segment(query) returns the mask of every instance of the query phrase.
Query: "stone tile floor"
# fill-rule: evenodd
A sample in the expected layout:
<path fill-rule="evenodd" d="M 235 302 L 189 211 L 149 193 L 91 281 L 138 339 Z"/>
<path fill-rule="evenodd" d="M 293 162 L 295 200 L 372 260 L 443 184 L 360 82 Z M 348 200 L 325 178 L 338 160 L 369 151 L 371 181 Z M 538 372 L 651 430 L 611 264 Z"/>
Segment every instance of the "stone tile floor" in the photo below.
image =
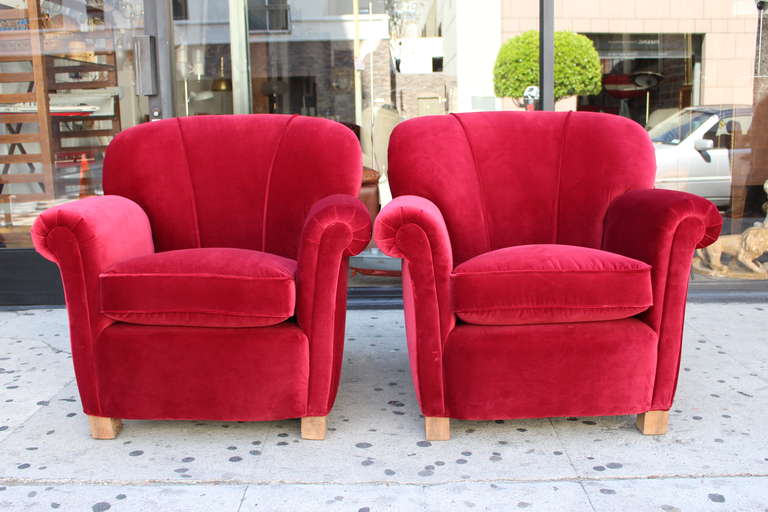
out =
<path fill-rule="evenodd" d="M 244 423 L 127 421 L 117 441 L 91 441 L 73 378 L 64 309 L 0 310 L 0 510 L 78 510 L 355 511 L 465 510 L 644 511 L 768 511 L 768 305 L 732 304 L 689 304 L 681 376 L 669 435 L 645 438 L 633 428 L 634 417 L 562 418 L 493 422 L 453 421 L 452 442 L 425 443 L 408 369 L 401 311 L 349 311 L 343 382 L 330 422 L 327 441 L 300 441 L 297 421 Z"/>

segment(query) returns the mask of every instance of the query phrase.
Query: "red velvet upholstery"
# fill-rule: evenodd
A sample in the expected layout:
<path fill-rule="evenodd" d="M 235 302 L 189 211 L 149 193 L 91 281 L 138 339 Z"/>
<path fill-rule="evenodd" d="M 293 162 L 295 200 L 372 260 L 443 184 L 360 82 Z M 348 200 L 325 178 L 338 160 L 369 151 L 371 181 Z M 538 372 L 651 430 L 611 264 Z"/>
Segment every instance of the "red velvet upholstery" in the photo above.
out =
<path fill-rule="evenodd" d="M 461 325 L 451 332 L 445 346 L 446 416 L 465 419 L 503 419 L 560 416 L 587 416 L 639 413 L 650 409 L 655 369 L 657 339 L 653 330 L 637 319 L 630 318 L 621 320 L 578 323 L 501 326 L 481 326 Z"/>
<path fill-rule="evenodd" d="M 569 245 L 539 244 L 516 246 L 492 251 L 475 257 L 457 266 L 452 275 L 453 308 L 459 318 L 467 323 L 483 325 L 514 325 L 612 320 L 631 317 L 646 310 L 652 303 L 650 273 L 650 266 L 640 261 L 605 251 Z"/>
<path fill-rule="evenodd" d="M 199 248 L 163 252 L 122 261 L 113 265 L 100 276 L 102 314 L 114 320 L 134 324 L 209 327 L 257 327 L 277 324 L 286 320 L 294 314 L 296 261 L 268 253 L 243 249 L 215 248 Z"/>
<path fill-rule="evenodd" d="M 564 244 L 600 248 L 603 218 L 612 200 L 629 190 L 651 188 L 654 182 L 655 164 L 653 148 L 642 127 L 618 116 L 608 117 L 601 114 L 539 112 L 526 117 L 508 111 L 418 118 L 399 124 L 391 136 L 388 178 L 394 195 L 415 195 L 431 200 L 442 213 L 451 238 L 454 260 L 458 263 L 491 250 L 523 244 Z"/>
<path fill-rule="evenodd" d="M 413 377 L 423 415 L 487 419 L 552 416 L 625 414 L 670 408 L 677 379 L 685 299 L 693 249 L 716 240 L 722 221 L 715 207 L 706 200 L 686 193 L 651 190 L 655 172 L 654 149 L 641 126 L 622 117 L 595 113 L 497 112 L 423 117 L 400 123 L 390 137 L 388 179 L 395 198 L 376 219 L 375 238 L 383 252 L 404 259 L 403 285 L 406 327 Z"/>
<path fill-rule="evenodd" d="M 39 216 L 31 232 L 38 252 L 58 264 L 64 283 L 77 381 L 86 414 L 118 418 L 254 420 L 326 415 L 332 406 L 338 384 L 344 330 L 347 258 L 363 249 L 370 238 L 370 218 L 357 198 L 363 168 L 358 141 L 348 129 L 331 121 L 296 116 L 248 115 L 240 116 L 204 116 L 147 123 L 121 132 L 109 146 L 104 169 L 105 196 L 85 199 L 51 208 Z"/>
<path fill-rule="evenodd" d="M 653 410 L 666 410 L 671 407 L 677 383 L 690 264 L 694 249 L 709 246 L 720 235 L 722 220 L 713 204 L 696 196 L 682 192 L 663 190 L 640 190 L 626 194 L 612 203 L 605 219 L 602 249 L 625 255 L 646 262 L 652 266 L 653 306 L 640 317 L 656 331 L 659 337 L 659 359 L 653 396 Z"/>
<path fill-rule="evenodd" d="M 206 328 L 163 326 L 148 326 L 116 323 L 104 330 L 97 338 L 95 358 L 103 409 L 113 417 L 129 419 L 205 419 L 228 420 L 271 420 L 306 416 L 309 382 L 309 341 L 305 333 L 293 323 L 285 322 L 277 326 L 266 328 Z"/>

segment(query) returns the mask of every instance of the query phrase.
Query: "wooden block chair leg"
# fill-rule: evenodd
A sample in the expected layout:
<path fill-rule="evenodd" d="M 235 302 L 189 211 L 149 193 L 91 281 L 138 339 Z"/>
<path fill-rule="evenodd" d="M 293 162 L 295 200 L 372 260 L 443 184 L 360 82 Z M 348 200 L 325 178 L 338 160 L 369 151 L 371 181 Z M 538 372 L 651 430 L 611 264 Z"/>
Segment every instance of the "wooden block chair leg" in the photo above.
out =
<path fill-rule="evenodd" d="M 450 440 L 450 419 L 445 417 L 425 417 L 425 435 L 427 441 L 446 441 Z"/>
<path fill-rule="evenodd" d="M 327 427 L 327 416 L 315 416 L 313 417 L 304 417 L 300 419 L 301 423 L 301 435 L 302 439 L 311 440 L 324 440 L 326 435 Z"/>
<path fill-rule="evenodd" d="M 120 419 L 87 415 L 88 419 L 91 437 L 95 439 L 107 440 L 116 438 L 122 427 L 122 422 Z"/>
<path fill-rule="evenodd" d="M 649 412 L 639 414 L 637 417 L 636 426 L 641 433 L 645 435 L 662 435 L 667 433 L 668 429 L 669 415 L 669 411 L 647 411 Z"/>

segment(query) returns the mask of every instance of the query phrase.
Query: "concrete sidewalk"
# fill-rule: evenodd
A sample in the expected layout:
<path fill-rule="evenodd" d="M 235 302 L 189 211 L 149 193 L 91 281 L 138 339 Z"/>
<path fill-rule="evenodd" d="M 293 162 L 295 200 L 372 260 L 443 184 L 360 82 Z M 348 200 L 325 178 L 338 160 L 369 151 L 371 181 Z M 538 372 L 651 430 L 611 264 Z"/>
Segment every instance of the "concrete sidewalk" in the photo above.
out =
<path fill-rule="evenodd" d="M 408 369 L 402 311 L 349 311 L 343 380 L 325 442 L 299 440 L 297 421 L 243 423 L 125 421 L 124 430 L 115 441 L 91 441 L 75 388 L 64 309 L 0 312 L 0 510 L 69 510 L 362 511 L 458 510 L 655 511 L 768 511 L 768 304 L 689 304 L 681 376 L 668 435 L 645 438 L 634 429 L 634 416 L 474 422 L 452 421 L 453 441 L 426 443 Z"/>

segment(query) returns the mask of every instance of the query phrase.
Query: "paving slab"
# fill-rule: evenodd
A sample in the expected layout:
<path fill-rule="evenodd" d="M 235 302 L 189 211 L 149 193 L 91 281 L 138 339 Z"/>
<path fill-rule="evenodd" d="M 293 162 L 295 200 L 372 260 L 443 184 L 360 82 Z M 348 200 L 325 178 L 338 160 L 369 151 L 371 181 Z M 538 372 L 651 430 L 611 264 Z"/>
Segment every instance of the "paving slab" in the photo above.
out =
<path fill-rule="evenodd" d="M 239 511 L 247 486 L 227 486 L 207 485 L 185 486 L 125 486 L 103 485 L 96 486 L 78 485 L 2 485 L 0 489 L 0 509 L 5 512 L 28 511 L 50 511 L 59 510 L 63 512 L 78 511 L 98 512 L 115 511 L 210 512 L 208 511 L 234 512 Z"/>
<path fill-rule="evenodd" d="M 748 370 L 748 374 L 768 382 L 768 304 L 730 304 L 723 303 L 707 305 L 689 305 L 686 325 L 689 335 L 697 335 L 694 341 L 701 344 L 708 344 L 716 349 L 716 355 L 730 357 Z"/>
<path fill-rule="evenodd" d="M 671 411 L 669 432 L 663 436 L 637 436 L 633 416 L 585 418 L 559 418 L 551 419 L 581 477 L 682 476 L 768 474 L 768 407 L 768 386 L 763 379 L 749 375 L 748 370 L 727 354 L 722 354 L 713 340 L 689 329 L 685 335 L 681 374 L 675 403 Z M 743 342 L 734 338 L 733 343 Z"/>
<path fill-rule="evenodd" d="M 38 340 L 50 346 L 55 350 L 70 353 L 69 332 L 66 309 L 62 308 L 36 308 L 27 310 L 7 311 L 0 311 L 0 338 L 24 339 L 29 340 Z"/>
<path fill-rule="evenodd" d="M 768 428 L 768 309 L 756 304 L 689 304 L 680 382 L 667 436 L 641 436 L 634 427 L 634 416 L 562 418 L 506 421 L 452 421 L 452 442 L 425 442 L 408 366 L 402 311 L 349 311 L 342 383 L 325 442 L 300 440 L 297 420 L 266 422 L 129 421 L 117 440 L 91 441 L 73 377 L 65 310 L 0 311 L 0 429 L 0 473 L 0 510 L 51 510 L 54 502 L 66 510 L 123 510 L 183 510 L 585 510 L 768 510 Z"/>
<path fill-rule="evenodd" d="M 267 509 L 281 512 L 304 511 L 356 511 L 360 512 L 387 511 L 465 511 L 554 510 L 565 510 L 576 512 L 593 510 L 582 487 L 576 482 L 536 483 L 510 483 L 461 482 L 448 484 L 426 485 L 395 485 L 391 484 L 367 485 L 292 485 L 290 494 L 276 485 L 264 486 L 252 485 L 248 487 L 241 510 L 252 510 Z"/>
<path fill-rule="evenodd" d="M 637 479 L 584 482 L 584 487 L 595 510 L 599 512 L 653 511 L 668 512 L 694 511 L 699 512 L 766 512 L 768 508 L 768 479 L 764 477 L 746 477 L 742 478 L 711 478 Z"/>
<path fill-rule="evenodd" d="M 12 336 L 14 331 L 3 330 L 4 337 L 0 337 L 0 443 L 25 421 L 41 408 L 49 406 L 52 396 L 59 392 L 62 387 L 74 379 L 71 355 L 46 343 L 45 339 L 51 339 L 50 330 L 45 337 L 24 337 Z M 56 329 L 61 329 L 60 322 Z M 66 334 L 63 339 L 68 340 Z"/>

